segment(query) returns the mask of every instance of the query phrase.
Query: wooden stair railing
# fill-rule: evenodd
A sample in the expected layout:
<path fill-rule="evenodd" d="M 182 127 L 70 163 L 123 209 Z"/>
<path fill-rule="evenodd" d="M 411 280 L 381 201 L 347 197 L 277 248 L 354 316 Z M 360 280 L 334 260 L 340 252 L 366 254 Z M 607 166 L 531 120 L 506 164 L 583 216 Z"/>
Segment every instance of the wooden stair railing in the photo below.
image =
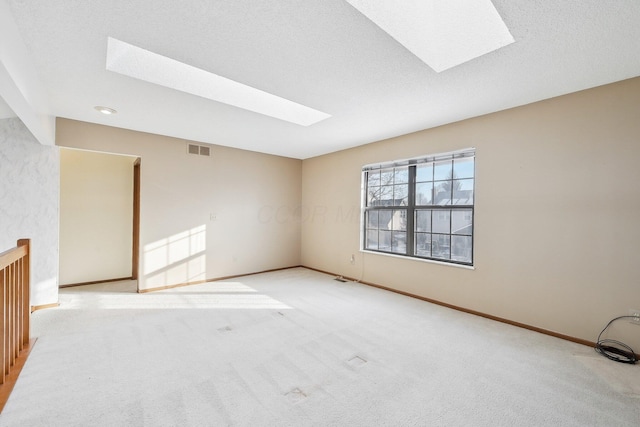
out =
<path fill-rule="evenodd" d="M 30 239 L 22 239 L 17 241 L 17 247 L 0 254 L 0 319 L 2 334 L 0 345 L 0 413 L 6 403 L 35 341 L 30 339 Z"/>

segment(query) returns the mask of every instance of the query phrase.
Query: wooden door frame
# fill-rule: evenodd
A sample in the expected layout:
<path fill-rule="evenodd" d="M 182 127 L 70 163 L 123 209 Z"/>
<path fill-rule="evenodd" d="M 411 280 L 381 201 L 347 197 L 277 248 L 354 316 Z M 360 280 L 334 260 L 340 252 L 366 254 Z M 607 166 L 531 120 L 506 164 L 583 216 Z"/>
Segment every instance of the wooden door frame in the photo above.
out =
<path fill-rule="evenodd" d="M 132 247 L 132 280 L 139 280 L 139 270 L 140 228 L 140 172 L 141 158 L 139 157 L 134 161 L 133 168 L 133 224 Z M 139 281 L 136 288 L 139 292 Z"/>

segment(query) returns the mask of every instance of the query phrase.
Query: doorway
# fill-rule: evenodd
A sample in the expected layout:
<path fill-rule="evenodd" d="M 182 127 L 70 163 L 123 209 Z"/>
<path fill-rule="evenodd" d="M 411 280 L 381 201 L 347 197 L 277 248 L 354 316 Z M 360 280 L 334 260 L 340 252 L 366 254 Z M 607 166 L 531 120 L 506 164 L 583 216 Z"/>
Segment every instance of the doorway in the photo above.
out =
<path fill-rule="evenodd" d="M 140 158 L 136 157 L 73 149 L 61 148 L 60 159 L 60 287 L 64 287 L 129 280 L 137 280 L 139 264 L 140 202 Z"/>

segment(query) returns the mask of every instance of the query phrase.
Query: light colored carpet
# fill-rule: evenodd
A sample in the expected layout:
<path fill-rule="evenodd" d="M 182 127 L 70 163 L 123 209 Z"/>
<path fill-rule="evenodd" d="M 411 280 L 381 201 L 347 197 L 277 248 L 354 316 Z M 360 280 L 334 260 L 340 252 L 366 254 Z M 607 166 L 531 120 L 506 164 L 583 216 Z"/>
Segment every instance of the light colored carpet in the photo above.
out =
<path fill-rule="evenodd" d="M 632 388 L 640 384 L 640 366 L 620 366 L 595 354 L 593 349 L 352 282 L 339 283 L 333 277 L 299 268 L 147 294 L 134 294 L 131 282 L 61 289 L 61 307 L 33 313 L 33 335 L 40 337 L 0 418 L 1 426 L 559 426 L 637 426 L 640 419 L 640 401 Z M 622 375 L 625 386 L 613 378 Z"/>
<path fill-rule="evenodd" d="M 597 354 L 591 354 L 587 356 L 583 355 L 576 355 L 577 359 L 591 370 L 591 371 L 619 393 L 630 397 L 634 397 L 640 399 L 640 366 L 622 363 L 613 362 L 602 356 Z M 638 400 L 636 405 L 640 405 L 640 400 Z M 640 425 L 640 417 L 637 424 Z"/>

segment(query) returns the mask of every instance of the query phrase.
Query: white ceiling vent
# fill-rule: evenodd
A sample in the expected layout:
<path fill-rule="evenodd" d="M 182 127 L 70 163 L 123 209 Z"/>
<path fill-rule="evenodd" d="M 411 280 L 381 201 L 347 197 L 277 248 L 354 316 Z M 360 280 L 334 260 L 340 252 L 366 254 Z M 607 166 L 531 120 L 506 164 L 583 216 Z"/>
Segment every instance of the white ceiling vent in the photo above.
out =
<path fill-rule="evenodd" d="M 208 158 L 210 155 L 210 147 L 208 146 L 202 146 L 194 144 L 189 143 L 188 145 L 187 143 L 187 150 L 188 154 L 207 156 Z"/>

